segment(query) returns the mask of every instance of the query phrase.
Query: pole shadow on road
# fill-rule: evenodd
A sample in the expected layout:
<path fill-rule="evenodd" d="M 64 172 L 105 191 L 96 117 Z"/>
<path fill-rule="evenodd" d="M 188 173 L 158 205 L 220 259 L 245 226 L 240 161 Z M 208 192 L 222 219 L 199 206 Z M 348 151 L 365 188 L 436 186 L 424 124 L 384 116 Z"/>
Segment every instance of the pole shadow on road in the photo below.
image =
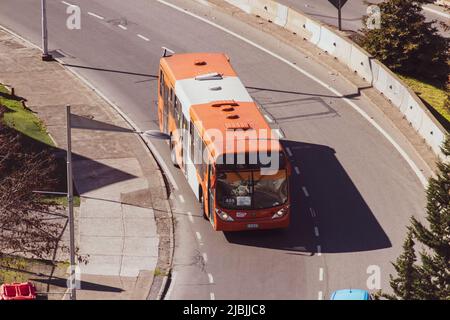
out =
<path fill-rule="evenodd" d="M 290 183 L 290 192 L 292 204 L 291 211 L 291 223 L 289 228 L 284 230 L 265 230 L 257 231 L 225 233 L 225 236 L 230 243 L 259 247 L 307 253 L 317 253 L 317 244 L 321 243 L 321 253 L 336 253 L 366 251 L 388 248 L 393 245 L 347 173 L 335 156 L 335 150 L 327 146 L 283 140 L 284 146 L 290 148 L 294 154 L 291 160 L 291 165 L 300 168 L 300 176 L 293 171 Z M 302 185 L 307 188 L 309 197 L 306 196 L 302 190 Z M 320 229 L 319 238 L 315 234 L 315 225 Z M 311 214 L 310 208 L 314 209 L 315 217 Z"/>

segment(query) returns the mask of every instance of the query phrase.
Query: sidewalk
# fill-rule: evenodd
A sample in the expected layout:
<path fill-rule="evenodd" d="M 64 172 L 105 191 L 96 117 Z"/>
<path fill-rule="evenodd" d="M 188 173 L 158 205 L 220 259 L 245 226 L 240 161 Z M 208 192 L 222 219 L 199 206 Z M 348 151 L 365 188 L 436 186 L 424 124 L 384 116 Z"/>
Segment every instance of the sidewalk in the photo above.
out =
<path fill-rule="evenodd" d="M 88 122 L 98 130 L 72 129 L 73 167 L 75 184 L 81 196 L 81 204 L 79 212 L 76 216 L 76 236 L 79 255 L 88 256 L 88 263 L 80 265 L 82 290 L 78 291 L 77 299 L 145 299 L 149 293 L 153 278 L 153 272 L 157 267 L 160 238 L 169 235 L 159 234 L 154 212 L 168 216 L 169 206 L 163 179 L 157 164 L 139 137 L 132 133 L 124 132 L 123 128 L 131 129 L 115 110 L 81 82 L 56 62 L 42 62 L 39 50 L 30 47 L 25 43 L 0 30 L 0 82 L 15 88 L 16 95 L 27 97 L 27 105 L 46 124 L 47 129 L 59 148 L 65 150 L 66 142 L 65 105 L 71 105 L 73 114 L 77 115 L 74 122 Z"/>

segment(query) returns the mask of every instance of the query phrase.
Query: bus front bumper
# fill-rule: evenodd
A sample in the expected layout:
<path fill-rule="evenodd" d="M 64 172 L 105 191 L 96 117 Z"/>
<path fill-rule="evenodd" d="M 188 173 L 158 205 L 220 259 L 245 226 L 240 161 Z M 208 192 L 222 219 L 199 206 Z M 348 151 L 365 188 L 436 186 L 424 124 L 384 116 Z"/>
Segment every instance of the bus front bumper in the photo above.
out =
<path fill-rule="evenodd" d="M 244 221 L 235 220 L 230 222 L 222 220 L 216 216 L 216 231 L 244 231 L 257 230 L 280 229 L 287 228 L 290 223 L 290 212 L 284 216 L 280 218 L 274 219 L 271 218 L 267 219 L 256 219 L 253 221 L 248 220 Z"/>

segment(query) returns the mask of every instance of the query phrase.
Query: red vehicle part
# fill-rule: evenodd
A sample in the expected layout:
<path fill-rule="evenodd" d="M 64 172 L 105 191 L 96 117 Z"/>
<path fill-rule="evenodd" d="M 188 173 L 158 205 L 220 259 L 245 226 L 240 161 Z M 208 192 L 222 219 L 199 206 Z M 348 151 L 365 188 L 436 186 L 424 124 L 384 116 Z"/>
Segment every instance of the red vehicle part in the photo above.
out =
<path fill-rule="evenodd" d="M 0 286 L 0 300 L 36 300 L 36 289 L 34 285 L 30 282 L 26 282 L 24 283 L 20 283 L 4 284 Z"/>

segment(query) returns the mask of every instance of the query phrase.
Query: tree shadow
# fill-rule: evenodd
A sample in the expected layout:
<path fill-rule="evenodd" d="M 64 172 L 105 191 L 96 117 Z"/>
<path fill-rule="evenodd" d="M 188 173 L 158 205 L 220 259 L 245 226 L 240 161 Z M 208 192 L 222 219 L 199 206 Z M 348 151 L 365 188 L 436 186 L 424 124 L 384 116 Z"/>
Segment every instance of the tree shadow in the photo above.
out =
<path fill-rule="evenodd" d="M 283 140 L 283 145 L 291 150 L 293 154 L 291 161 L 292 166 L 300 169 L 300 176 L 294 169 L 290 179 L 291 213 L 291 223 L 288 229 L 282 230 L 231 232 L 224 233 L 226 238 L 230 243 L 267 248 L 292 251 L 296 254 L 309 252 L 313 253 L 317 252 L 318 239 L 315 234 L 314 226 L 319 226 L 320 233 L 321 253 L 336 253 L 366 251 L 381 249 L 391 247 L 391 242 L 347 173 L 335 156 L 335 150 L 327 146 Z M 302 186 L 306 187 L 308 197 L 302 190 Z"/>

